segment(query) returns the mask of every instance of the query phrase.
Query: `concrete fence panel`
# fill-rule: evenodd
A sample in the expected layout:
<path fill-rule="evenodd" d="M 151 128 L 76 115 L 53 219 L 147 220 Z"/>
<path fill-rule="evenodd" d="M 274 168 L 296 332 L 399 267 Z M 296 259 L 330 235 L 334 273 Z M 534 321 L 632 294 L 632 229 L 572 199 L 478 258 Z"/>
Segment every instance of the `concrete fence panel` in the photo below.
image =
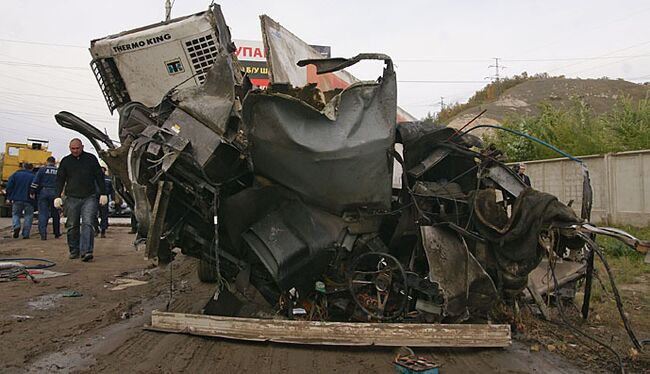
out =
<path fill-rule="evenodd" d="M 644 150 L 611 154 L 581 157 L 587 166 L 589 171 L 593 193 L 592 221 L 597 223 L 622 225 L 627 224 L 635 226 L 646 226 L 650 224 L 650 150 Z M 528 168 L 527 172 L 534 188 L 556 195 L 564 203 L 568 203 L 573 200 L 572 206 L 578 214 L 581 208 L 583 178 L 580 165 L 572 160 L 564 159 L 551 159 L 526 162 Z"/>

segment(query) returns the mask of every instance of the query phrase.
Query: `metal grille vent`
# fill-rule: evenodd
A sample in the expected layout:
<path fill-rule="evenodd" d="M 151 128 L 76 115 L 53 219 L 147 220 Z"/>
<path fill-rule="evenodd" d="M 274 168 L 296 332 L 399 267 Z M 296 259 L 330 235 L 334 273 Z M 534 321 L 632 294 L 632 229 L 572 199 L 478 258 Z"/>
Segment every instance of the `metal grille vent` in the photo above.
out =
<path fill-rule="evenodd" d="M 91 63 L 91 67 L 97 81 L 101 89 L 107 104 L 111 113 L 118 107 L 130 101 L 130 97 L 113 58 L 107 58 L 103 59 L 93 60 Z"/>
<path fill-rule="evenodd" d="M 208 34 L 198 38 L 185 42 L 185 46 L 196 74 L 196 78 L 199 84 L 203 84 L 206 78 L 206 75 L 208 71 L 212 66 L 218 53 L 216 45 L 212 34 Z"/>

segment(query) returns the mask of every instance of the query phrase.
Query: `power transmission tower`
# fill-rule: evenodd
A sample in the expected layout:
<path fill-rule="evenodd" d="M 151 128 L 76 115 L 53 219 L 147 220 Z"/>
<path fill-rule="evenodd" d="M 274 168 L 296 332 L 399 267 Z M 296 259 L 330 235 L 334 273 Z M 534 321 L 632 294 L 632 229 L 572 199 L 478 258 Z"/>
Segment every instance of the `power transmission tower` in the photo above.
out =
<path fill-rule="evenodd" d="M 491 79 L 493 83 L 494 81 L 496 84 L 496 97 L 498 98 L 500 95 L 500 84 L 501 70 L 505 69 L 506 67 L 507 66 L 500 65 L 499 60 L 501 59 L 497 57 L 498 58 L 494 58 L 496 64 L 488 66 L 488 68 L 495 68 L 495 75 L 486 77 L 486 79 Z"/>
<path fill-rule="evenodd" d="M 440 99 L 440 107 L 441 109 L 440 108 L 441 111 L 445 109 L 444 99 L 445 98 L 441 96 Z"/>

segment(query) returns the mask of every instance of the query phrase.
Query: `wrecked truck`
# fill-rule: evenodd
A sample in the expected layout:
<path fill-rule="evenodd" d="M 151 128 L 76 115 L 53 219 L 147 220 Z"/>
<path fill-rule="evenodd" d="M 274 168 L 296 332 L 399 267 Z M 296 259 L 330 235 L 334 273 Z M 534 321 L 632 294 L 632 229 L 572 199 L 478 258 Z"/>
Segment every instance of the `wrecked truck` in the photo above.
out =
<path fill-rule="evenodd" d="M 570 256 L 580 263 L 583 277 L 596 249 L 591 237 L 599 229 L 587 224 L 592 197 L 586 168 L 581 217 L 553 196 L 527 187 L 501 159 L 499 152 L 468 132 L 415 120 L 397 106 L 396 74 L 391 57 L 380 53 L 363 53 L 351 58 L 326 58 L 267 16 L 260 17 L 270 80 L 269 87 L 255 87 L 239 67 L 228 26 L 217 4 L 207 11 L 96 40 L 91 43 L 92 67 L 111 111 L 119 112 L 119 144 L 84 120 L 66 111 L 56 115 L 57 123 L 86 135 L 107 165 L 138 219 L 138 237 L 146 241 L 146 255 L 162 264 L 172 262 L 177 252 L 199 259 L 198 276 L 206 282 L 235 285 L 238 290 L 254 289 L 253 299 L 290 318 L 338 321 L 387 321 L 438 322 L 487 321 L 496 302 L 512 303 L 528 286 L 529 275 L 544 259 Z M 384 67 L 376 81 L 359 81 L 343 69 L 369 61 L 380 61 Z M 642 250 L 646 242 L 601 228 L 599 234 L 622 237 L 632 246 Z"/>

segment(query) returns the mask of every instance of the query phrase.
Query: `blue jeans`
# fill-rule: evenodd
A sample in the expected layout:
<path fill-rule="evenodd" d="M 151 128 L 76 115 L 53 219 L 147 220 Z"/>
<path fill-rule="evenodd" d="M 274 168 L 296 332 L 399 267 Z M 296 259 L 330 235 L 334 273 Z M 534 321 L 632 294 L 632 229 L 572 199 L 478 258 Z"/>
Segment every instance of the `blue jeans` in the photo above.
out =
<path fill-rule="evenodd" d="M 34 207 L 31 202 L 21 201 L 13 201 L 12 206 L 12 221 L 14 230 L 20 229 L 21 225 L 20 219 L 24 215 L 24 220 L 22 228 L 22 236 L 25 238 L 29 238 L 32 224 L 33 222 L 33 217 Z"/>
<path fill-rule="evenodd" d="M 67 197 L 65 203 L 65 208 L 67 216 L 65 227 L 67 228 L 67 238 L 70 254 L 83 256 L 87 253 L 92 253 L 94 245 L 94 223 L 97 216 L 98 202 L 95 194 L 84 198 Z"/>

